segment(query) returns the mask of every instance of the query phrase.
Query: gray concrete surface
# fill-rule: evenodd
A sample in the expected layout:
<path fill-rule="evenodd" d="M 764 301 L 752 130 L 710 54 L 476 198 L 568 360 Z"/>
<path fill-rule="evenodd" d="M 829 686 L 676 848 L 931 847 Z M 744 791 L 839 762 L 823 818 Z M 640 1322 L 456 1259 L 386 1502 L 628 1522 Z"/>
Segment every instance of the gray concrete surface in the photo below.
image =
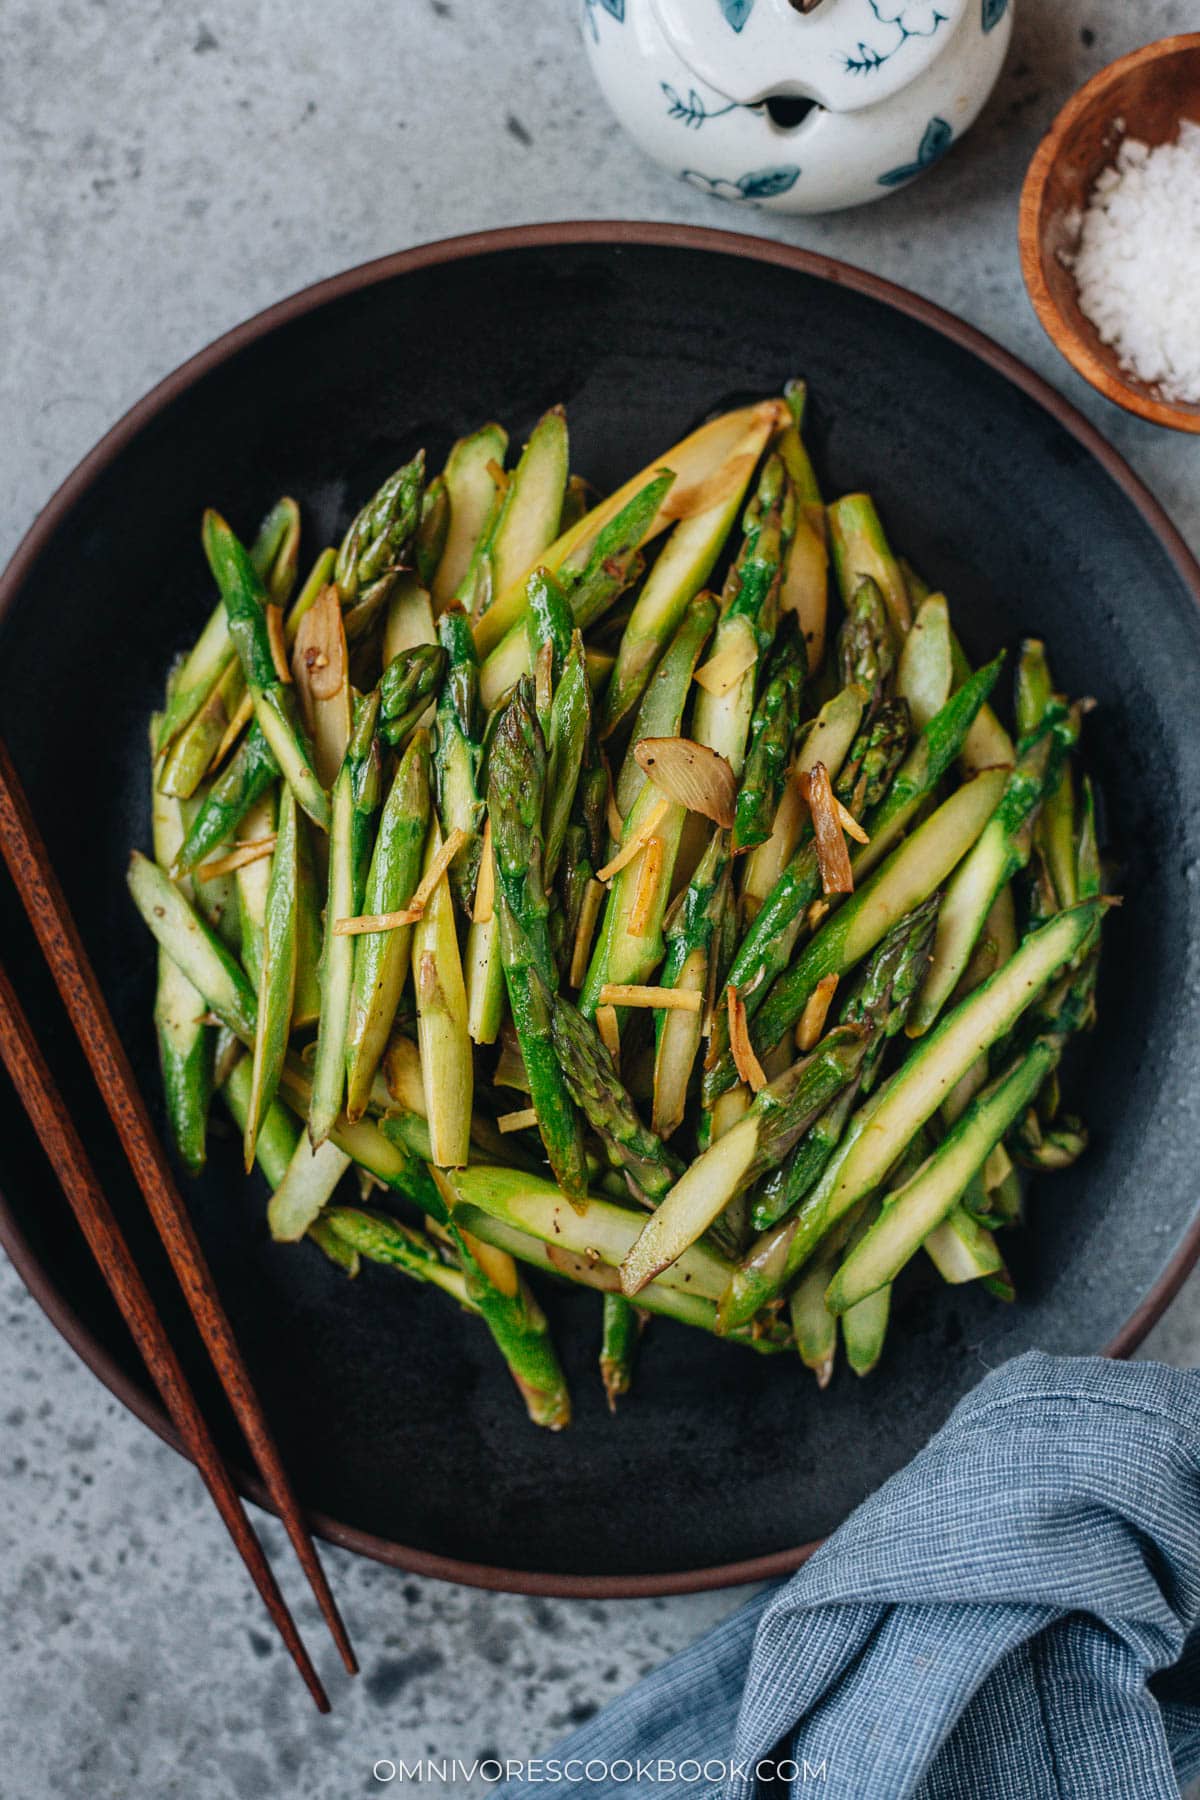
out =
<path fill-rule="evenodd" d="M 312 280 L 397 247 L 479 227 L 544 218 L 623 216 L 681 219 L 779 235 L 838 254 L 917 288 L 996 335 L 1072 396 L 1122 448 L 1200 548 L 1196 446 L 1112 411 L 1071 374 L 1041 334 L 1021 288 L 1014 238 L 1019 182 L 1036 141 L 1067 94 L 1103 63 L 1143 41 L 1196 24 L 1190 0 L 1022 0 L 1007 71 L 984 119 L 929 180 L 867 211 L 791 224 L 725 208 L 661 177 L 613 128 L 577 47 L 575 6 L 539 0 L 470 7 L 465 0 L 404 0 L 400 6 L 309 0 L 0 0 L 0 417 L 0 553 L 7 554 L 48 494 L 109 423 L 168 369 L 243 316 Z M 5 1263 L 0 1270 L 0 1800 L 87 1795 L 92 1800 L 261 1800 L 281 1794 L 328 1800 L 381 1789 L 370 1773 L 377 1757 L 533 1753 L 731 1608 L 733 1594 L 644 1603 L 571 1604 L 460 1592 L 330 1553 L 330 1569 L 364 1656 L 365 1678 L 351 1687 L 324 1655 L 336 1713 L 318 1721 L 269 1636 L 193 1473 L 113 1403 L 57 1337 Z M 1196 1361 L 1200 1320 L 1190 1287 L 1146 1348 L 1172 1362 Z M 302 1625 L 314 1614 L 288 1573 Z"/>

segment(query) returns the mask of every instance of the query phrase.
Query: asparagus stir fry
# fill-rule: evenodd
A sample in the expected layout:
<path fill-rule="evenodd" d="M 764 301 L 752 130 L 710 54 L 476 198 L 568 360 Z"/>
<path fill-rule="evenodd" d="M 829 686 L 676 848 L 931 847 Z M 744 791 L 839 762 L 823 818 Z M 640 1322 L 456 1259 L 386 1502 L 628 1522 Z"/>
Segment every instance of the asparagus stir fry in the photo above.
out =
<path fill-rule="evenodd" d="M 434 1288 L 490 1333 L 533 1422 L 561 1429 L 572 1407 L 539 1292 L 591 1289 L 599 1392 L 614 1411 L 635 1387 L 642 1332 L 670 1319 L 758 1352 L 796 1355 L 827 1386 L 840 1353 L 858 1376 L 876 1368 L 907 1265 L 1013 1299 L 1002 1242 L 1025 1217 L 1024 1172 L 1064 1168 L 1087 1148 L 1084 1123 L 1063 1109 L 1060 1067 L 1075 1034 L 1092 1026 L 1105 897 L 1097 795 L 1077 762 L 1087 704 L 1056 692 L 1045 646 L 1036 638 L 973 669 L 955 630 L 952 605 L 898 555 L 868 494 L 824 500 L 804 436 L 806 390 L 794 381 L 781 397 L 718 415 L 602 499 L 572 470 L 566 414 L 549 410 L 518 455 L 494 422 L 455 443 L 438 475 L 419 452 L 368 497 L 339 545 L 319 548 L 301 583 L 301 512 L 285 497 L 245 541 L 212 509 L 200 529 L 217 601 L 202 633 L 173 670 L 151 728 L 152 856 L 132 853 L 129 892 L 157 943 L 156 1023 L 168 1120 L 185 1167 L 202 1169 L 217 1092 L 271 1191 L 267 1222 L 279 1244 L 309 1243 L 349 1278 L 369 1262 Z"/>

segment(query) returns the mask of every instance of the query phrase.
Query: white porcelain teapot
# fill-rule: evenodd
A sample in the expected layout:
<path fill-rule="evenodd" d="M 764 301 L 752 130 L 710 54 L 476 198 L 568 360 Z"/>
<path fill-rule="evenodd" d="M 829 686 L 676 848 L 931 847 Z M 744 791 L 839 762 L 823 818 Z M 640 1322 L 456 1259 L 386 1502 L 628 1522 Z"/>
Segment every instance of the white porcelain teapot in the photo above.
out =
<path fill-rule="evenodd" d="M 797 213 L 832 211 L 880 198 L 936 163 L 978 115 L 997 78 L 1013 27 L 1011 0 L 583 0 L 584 35 L 594 72 L 616 117 L 649 155 L 694 185 L 721 198 Z"/>

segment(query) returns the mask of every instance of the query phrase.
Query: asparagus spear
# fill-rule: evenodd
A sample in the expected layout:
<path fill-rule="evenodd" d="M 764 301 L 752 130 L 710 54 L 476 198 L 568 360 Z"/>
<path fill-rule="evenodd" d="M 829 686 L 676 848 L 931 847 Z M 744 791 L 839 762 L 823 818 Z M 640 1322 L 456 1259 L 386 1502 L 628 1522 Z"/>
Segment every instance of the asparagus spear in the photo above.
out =
<path fill-rule="evenodd" d="M 303 1145 L 308 1161 L 314 1161 L 298 1118 L 279 1099 L 266 1108 L 256 1139 L 256 1160 L 272 1189 L 277 1190 L 285 1181 L 298 1145 Z M 244 1133 L 248 1121 L 252 1066 L 250 1057 L 242 1057 L 233 1064 L 222 1086 L 222 1094 L 238 1129 Z M 328 1256 L 352 1275 L 358 1271 L 348 1247 L 335 1241 L 332 1245 L 319 1213 L 306 1234 Z M 327 1143 L 320 1154 L 323 1159 L 334 1148 Z"/>
<path fill-rule="evenodd" d="M 785 1286 L 806 1261 L 831 1225 L 880 1184 L 903 1149 L 977 1057 L 1005 1035 L 1088 938 L 1102 912 L 1102 904 L 1094 901 L 1057 915 L 1044 926 L 1028 934 L 1009 963 L 941 1020 L 936 1029 L 916 1045 L 900 1068 L 857 1113 L 819 1183 L 794 1214 L 762 1236 L 741 1267 L 737 1287 L 721 1298 L 721 1323 L 736 1328 Z"/>
<path fill-rule="evenodd" d="M 840 680 L 845 687 L 855 683 L 867 693 L 871 712 L 883 701 L 896 669 L 896 657 L 886 603 L 878 584 L 869 575 L 859 578 L 846 600 L 846 614 L 838 636 L 838 660 Z"/>
<path fill-rule="evenodd" d="M 412 541 L 412 561 L 419 580 L 427 592 L 431 589 L 447 542 L 450 519 L 450 495 L 444 476 L 439 475 L 429 482 L 422 495 L 419 519 Z"/>
<path fill-rule="evenodd" d="M 473 1163 L 444 1177 L 455 1200 L 570 1255 L 582 1256 L 616 1270 L 632 1248 L 647 1217 L 644 1211 L 590 1195 L 581 1209 L 569 1204 L 559 1186 L 539 1176 L 501 1166 Z M 706 1239 L 687 1246 L 675 1263 L 661 1274 L 661 1284 L 715 1301 L 727 1284 L 733 1267 Z"/>
<path fill-rule="evenodd" d="M 910 1036 L 919 1036 L 930 1027 L 961 977 L 997 893 L 1028 860 L 1030 846 L 1029 819 L 1045 794 L 1054 789 L 1063 762 L 1078 736 L 1079 716 L 1061 703 L 1048 706 L 1035 733 L 1019 746 L 1018 757 L 995 812 L 977 842 L 950 879 L 941 913 L 932 964 L 907 1028 Z"/>
<path fill-rule="evenodd" d="M 563 1249 L 561 1245 L 531 1236 L 507 1223 L 504 1219 L 461 1201 L 456 1208 L 456 1217 L 473 1236 L 500 1248 L 536 1268 L 607 1295 L 620 1293 L 616 1268 L 585 1253 Z M 712 1333 L 716 1330 L 716 1304 L 690 1288 L 668 1286 L 656 1280 L 641 1291 L 635 1311 L 666 1318 Z M 791 1341 L 787 1330 L 776 1318 L 768 1315 L 748 1328 L 728 1335 L 727 1340 L 766 1354 L 787 1350 Z"/>
<path fill-rule="evenodd" d="M 550 1004 L 557 980 L 549 933 L 549 900 L 544 883 L 541 827 L 544 808 L 545 751 L 526 682 L 522 682 L 503 713 L 491 747 L 489 763 L 489 808 L 492 824 L 501 951 L 509 1000 L 546 1152 L 566 1195 L 578 1203 L 586 1194 L 586 1173 L 581 1130 L 551 1039 Z"/>
<path fill-rule="evenodd" d="M 194 791 L 224 733 L 225 724 L 212 739 L 213 721 L 203 728 L 203 740 L 209 747 L 204 756 L 199 737 L 193 750 L 168 754 L 182 733 L 203 711 L 237 662 L 223 601 L 219 599 L 199 638 L 172 679 L 166 705 L 155 726 L 155 753 L 164 757 L 158 779 L 163 791 L 184 799 Z M 275 603 L 285 604 L 295 575 L 299 533 L 299 510 L 293 499 L 282 498 L 263 519 L 248 555 Z M 237 698 L 222 703 L 229 721 L 237 704 Z"/>
<path fill-rule="evenodd" d="M 820 488 L 802 436 L 807 399 L 806 383 L 796 380 L 785 385 L 784 394 L 790 417 L 777 434 L 774 446 L 784 461 L 796 495 L 796 526 L 787 556 L 780 596 L 781 611 L 794 613 L 805 645 L 809 671 L 814 674 L 824 661 L 828 591 L 828 550 L 826 517 Z"/>
<path fill-rule="evenodd" d="M 550 544 L 556 532 L 569 472 L 569 448 L 566 418 L 562 407 L 553 407 L 538 421 L 507 484 L 494 524 L 488 536 L 485 553 L 491 563 L 491 579 L 499 594 L 525 576 Z"/>
<path fill-rule="evenodd" d="M 605 699 L 602 733 L 610 736 L 641 699 L 658 660 L 680 624 L 690 601 L 706 585 L 743 501 L 750 476 L 769 434 L 769 420 L 755 421 L 739 454 L 739 465 L 727 489 L 709 507 L 678 523 L 660 554 L 633 609 L 620 644 Z M 656 732 L 642 735 L 668 735 Z"/>
<path fill-rule="evenodd" d="M 163 759 L 159 780 L 164 792 L 191 797 L 249 704 L 244 673 L 229 635 L 223 605 L 219 606 L 227 656 L 211 693 L 175 739 Z M 285 607 L 295 581 L 300 530 L 300 511 L 293 500 L 282 500 L 268 515 L 248 555 L 263 582 L 270 603 Z"/>
<path fill-rule="evenodd" d="M 1043 642 L 1035 638 L 1028 638 L 1022 641 L 1016 674 L 1014 701 L 1017 729 L 1020 739 L 1027 739 L 1036 732 L 1053 698 L 1053 688 Z"/>
<path fill-rule="evenodd" d="M 451 863 L 451 886 L 462 910 L 469 913 L 477 880 L 480 859 L 483 804 L 478 785 L 482 751 L 478 735 L 478 663 L 470 624 L 464 612 L 455 607 L 442 612 L 437 624 L 439 640 L 446 657 L 446 676 L 440 692 L 437 717 L 438 734 L 436 764 L 439 813 L 443 835 L 448 836 L 456 827 L 468 833 L 467 841 Z"/>
<path fill-rule="evenodd" d="M 630 1393 L 637 1346 L 645 1320 L 646 1315 L 619 1293 L 610 1291 L 603 1294 L 603 1329 L 600 1359 L 600 1371 L 610 1413 L 616 1414 L 618 1399 Z"/>
<path fill-rule="evenodd" d="M 549 718 L 547 771 L 543 831 L 545 850 L 545 881 L 553 883 L 559 867 L 583 759 L 585 740 L 591 731 L 591 695 L 582 636 L 574 630 L 560 675 L 555 684 Z"/>
<path fill-rule="evenodd" d="M 172 874 L 186 874 L 216 852 L 234 833 L 250 811 L 269 791 L 280 774 L 279 764 L 257 722 L 253 720 L 239 747 L 213 782 L 190 825 L 172 866 Z"/>
<path fill-rule="evenodd" d="M 1041 1037 L 1006 1068 L 970 1105 L 937 1148 L 905 1184 L 892 1192 L 876 1222 L 860 1239 L 831 1282 L 825 1298 L 832 1311 L 841 1313 L 894 1279 L 928 1234 L 942 1223 L 990 1153 L 1031 1100 L 1062 1054 L 1062 1039 Z"/>
<path fill-rule="evenodd" d="M 308 1131 L 315 1149 L 327 1136 L 344 1100 L 351 996 L 355 956 L 354 937 L 337 934 L 335 923 L 360 913 L 367 878 L 373 820 L 380 802 L 381 760 L 375 732 L 380 710 L 379 691 L 357 701 L 351 739 L 333 790 L 325 929 L 320 968 L 321 1004 Z"/>
<path fill-rule="evenodd" d="M 1009 1303 L 1015 1299 L 1015 1289 L 996 1240 L 989 1229 L 976 1220 L 961 1205 L 955 1207 L 945 1221 L 928 1234 L 923 1247 L 945 1282 L 952 1285 L 977 1281 L 995 1297 Z"/>
<path fill-rule="evenodd" d="M 159 948 L 154 1014 L 167 1115 L 176 1147 L 189 1171 L 197 1174 L 206 1160 L 207 1117 L 213 1085 L 214 1033 L 203 1021 L 206 1002 L 165 950 Z M 168 868 L 184 835 L 180 801 L 164 793 L 156 780 L 152 785 L 153 852 L 160 869 Z M 160 723 L 157 715 L 150 726 L 152 744 L 158 735 Z"/>
<path fill-rule="evenodd" d="M 391 1028 L 410 963 L 412 926 L 402 926 L 384 932 L 366 933 L 353 940 L 353 970 L 346 1043 L 347 1088 L 346 1111 L 352 1121 L 362 1117 Z M 397 770 L 383 808 L 362 899 L 363 910 L 372 917 L 406 908 L 419 880 L 430 817 L 430 752 L 428 732 L 415 731 Z"/>
<path fill-rule="evenodd" d="M 443 1259 L 429 1235 L 369 1208 L 340 1206 L 326 1209 L 325 1220 L 333 1234 L 360 1256 L 378 1264 L 399 1269 L 419 1281 L 440 1288 L 469 1312 L 479 1311 L 469 1292 L 469 1283 L 461 1267 Z"/>
<path fill-rule="evenodd" d="M 653 1208 L 683 1172 L 683 1164 L 667 1150 L 660 1137 L 642 1124 L 635 1107 L 593 1025 L 560 995 L 553 1000 L 552 1039 L 573 1099 L 603 1143 L 613 1166 L 623 1171 L 634 1198 Z"/>
<path fill-rule="evenodd" d="M 297 812 L 293 791 L 285 786 L 280 798 L 276 838 L 265 905 L 251 1084 L 243 1146 L 246 1173 L 254 1166 L 256 1141 L 265 1112 L 275 1097 L 291 1027 L 296 974 L 298 901 Z"/>
<path fill-rule="evenodd" d="M 859 1221 L 862 1209 L 855 1208 L 829 1233 L 812 1260 L 800 1274 L 789 1296 L 789 1312 L 798 1355 L 816 1376 L 819 1389 L 827 1388 L 832 1378 L 837 1354 L 838 1320 L 825 1303 L 825 1289 L 839 1262 L 851 1233 Z"/>
<path fill-rule="evenodd" d="M 420 515 L 425 457 L 421 451 L 410 462 L 389 476 L 351 523 L 338 550 L 334 577 L 345 607 L 352 608 L 361 620 L 373 619 L 385 603 L 404 565 Z"/>
<path fill-rule="evenodd" d="M 789 970 L 780 977 L 755 1018 L 755 1041 L 769 1047 L 797 1023 L 819 979 L 831 973 L 841 974 L 856 964 L 884 935 L 892 925 L 928 897 L 964 857 L 984 830 L 1006 784 L 1006 770 L 985 771 L 953 792 L 898 848 L 867 883 L 856 891 L 821 928 Z"/>
<path fill-rule="evenodd" d="M 667 953 L 661 977 L 662 986 L 707 994 L 715 933 L 730 898 L 730 852 L 728 832 L 716 830 L 667 928 Z M 689 1084 L 703 1029 L 701 1013 L 665 1009 L 657 1017 L 653 1099 L 653 1126 L 663 1140 L 682 1124 Z"/>
<path fill-rule="evenodd" d="M 814 1372 L 819 1389 L 827 1388 L 833 1376 L 837 1349 L 837 1320 L 825 1304 L 824 1288 L 836 1265 L 838 1252 L 830 1248 L 823 1248 L 821 1255 L 801 1273 L 789 1298 L 789 1313 L 798 1352 L 804 1364 Z"/>
<path fill-rule="evenodd" d="M 758 1194 L 753 1213 L 754 1228 L 761 1233 L 787 1214 L 819 1179 L 843 1135 L 855 1101 L 869 1093 L 876 1083 L 886 1045 L 904 1026 L 928 968 L 939 912 L 939 896 L 934 895 L 898 922 L 879 944 L 841 1010 L 840 1023 L 870 1027 L 872 1036 L 855 1081 L 833 1103 L 797 1144 L 787 1161 L 767 1176 Z"/>
<path fill-rule="evenodd" d="M 450 518 L 446 541 L 431 587 L 433 601 L 441 610 L 455 597 L 469 606 L 479 545 L 489 537 L 503 493 L 503 482 L 498 479 L 508 447 L 508 433 L 499 425 L 491 422 L 453 445 L 443 473 L 450 499 Z"/>
<path fill-rule="evenodd" d="M 271 857 L 263 857 L 238 867 L 234 877 L 237 899 L 236 911 L 239 929 L 238 947 L 243 966 L 257 989 L 261 975 L 263 935 L 271 867 Z M 250 812 L 243 823 L 243 837 L 248 843 L 274 835 L 276 827 L 275 795 L 267 794 Z"/>
<path fill-rule="evenodd" d="M 842 1333 L 848 1363 L 857 1376 L 863 1377 L 872 1372 L 877 1365 L 881 1356 L 889 1322 L 891 1294 L 891 1284 L 884 1284 L 840 1313 Z M 878 1201 L 868 1202 L 863 1215 L 851 1233 L 849 1242 L 851 1255 L 871 1229 L 879 1211 Z"/>
<path fill-rule="evenodd" d="M 768 460 L 744 520 L 744 541 L 727 586 L 728 603 L 716 631 L 710 666 L 742 670 L 719 693 L 705 687 L 696 701 L 694 728 L 696 737 L 725 756 L 739 777 L 742 770 L 753 708 L 758 660 L 771 645 L 777 627 L 782 564 L 794 528 L 795 500 L 782 459 L 774 454 Z"/>
<path fill-rule="evenodd" d="M 135 850 L 131 855 L 127 879 L 130 895 L 154 937 L 203 998 L 207 1006 L 243 1043 L 253 1043 L 257 1008 L 256 996 L 239 963 L 162 869 Z"/>
<path fill-rule="evenodd" d="M 801 845 L 811 846 L 811 818 L 796 777 L 811 773 L 818 760 L 826 767 L 838 798 L 853 810 L 856 784 L 863 757 L 870 751 L 873 769 L 877 753 L 873 746 L 888 739 L 895 726 L 895 753 L 888 777 L 904 752 L 908 739 L 907 714 L 892 702 L 860 732 L 867 695 L 862 687 L 852 683 L 828 700 L 806 732 L 787 779 L 768 840 L 751 850 L 742 869 L 741 904 L 745 924 L 750 927 Z M 808 860 L 819 875 L 813 851 Z"/>
<path fill-rule="evenodd" d="M 278 1243 L 297 1242 L 309 1232 L 319 1219 L 351 1163 L 351 1157 L 330 1137 L 314 1149 L 306 1133 L 302 1133 L 294 1147 L 286 1169 L 274 1188 L 268 1207 L 268 1223 L 272 1238 Z"/>
<path fill-rule="evenodd" d="M 412 958 L 417 1005 L 418 1041 L 434 1164 L 455 1167 L 467 1161 L 473 1100 L 473 1058 L 467 1024 L 467 1002 L 448 876 L 443 872 L 413 929 Z M 430 833 L 426 855 L 426 873 L 442 844 L 436 820 Z"/>
<path fill-rule="evenodd" d="M 671 471 L 675 478 L 671 509 L 661 504 L 648 523 L 642 543 L 666 529 L 673 515 L 683 517 L 713 503 L 712 478 L 717 475 L 721 486 L 731 487 L 741 476 L 749 433 L 765 423 L 768 432 L 780 421 L 781 404 L 770 400 L 723 415 L 700 428 L 639 472 L 554 542 L 536 561 L 553 573 L 590 550 L 603 529 L 661 472 Z M 482 656 L 490 652 L 523 616 L 525 569 L 506 591 L 498 592 L 492 606 L 478 622 L 477 643 Z"/>
<path fill-rule="evenodd" d="M 445 649 L 435 643 L 415 643 L 393 657 L 384 669 L 379 688 L 380 704 L 379 734 L 393 747 L 402 747 L 414 729 L 420 725 L 431 701 L 440 690 L 447 671 L 448 659 Z"/>
<path fill-rule="evenodd" d="M 912 609 L 903 573 L 891 550 L 874 504 L 866 494 L 850 494 L 828 506 L 828 518 L 835 572 L 844 602 L 852 595 L 864 577 L 872 578 L 882 593 L 897 642 L 902 643 L 912 623 Z"/>
<path fill-rule="evenodd" d="M 694 1162 L 659 1205 L 621 1266 L 622 1289 L 631 1296 L 676 1260 L 709 1227 L 729 1203 L 778 1162 L 857 1072 L 870 1040 L 869 1028 L 837 1027 L 809 1055 L 760 1091 L 747 1113 Z"/>
<path fill-rule="evenodd" d="M 301 807 L 325 830 L 329 824 L 329 801 L 313 769 L 310 750 L 299 723 L 289 678 L 277 666 L 267 622 L 267 593 L 245 550 L 221 516 L 210 509 L 205 513 L 203 531 L 205 552 L 226 608 L 229 631 L 244 672 L 258 728 Z"/>
<path fill-rule="evenodd" d="M 310 827 L 307 820 L 297 815 L 297 960 L 295 989 L 293 1001 L 293 1030 L 307 1030 L 318 1023 L 321 1009 L 320 974 L 319 966 L 323 932 L 321 913 L 321 899 Z"/>
<path fill-rule="evenodd" d="M 806 655 L 795 631 L 782 632 L 767 667 L 763 689 L 752 716 L 748 752 L 737 799 L 733 841 L 735 855 L 768 839 L 783 784 L 786 762 L 799 721 L 806 676 Z"/>
<path fill-rule="evenodd" d="M 542 573 L 552 581 L 557 573 L 566 589 L 575 624 L 584 629 L 598 618 L 636 578 L 642 566 L 639 548 L 658 515 L 673 478 L 661 471 L 633 496 L 600 531 L 585 565 L 578 570 L 568 561 L 551 568 L 548 562 Z M 492 706 L 530 669 L 529 636 L 520 616 L 484 661 L 481 673 L 481 691 L 485 705 Z M 477 643 L 486 633 L 487 613 L 477 624 Z M 529 599 L 529 580 L 525 585 L 525 606 Z"/>
<path fill-rule="evenodd" d="M 953 686 L 953 661 L 948 607 L 944 595 L 930 595 L 921 602 L 901 654 L 897 671 L 896 692 L 907 701 L 915 726 L 921 730 L 945 705 Z"/>

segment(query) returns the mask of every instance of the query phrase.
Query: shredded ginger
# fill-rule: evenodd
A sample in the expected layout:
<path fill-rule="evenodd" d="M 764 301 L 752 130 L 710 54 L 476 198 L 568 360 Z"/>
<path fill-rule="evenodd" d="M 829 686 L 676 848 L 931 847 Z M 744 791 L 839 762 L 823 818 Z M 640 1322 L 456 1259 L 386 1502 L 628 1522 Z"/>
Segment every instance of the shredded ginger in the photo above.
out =
<path fill-rule="evenodd" d="M 1196 297 L 1200 287 L 1200 123 L 1181 121 L 1177 140 L 1152 148 L 1136 139 L 1123 139 L 1114 165 L 1099 175 L 1079 224 L 1078 249 L 1062 258 L 1076 276 L 1081 308 L 1097 329 L 1101 339 L 1115 349 L 1122 367 L 1145 383 L 1157 386 L 1165 400 L 1200 402 L 1200 319 Z"/>

